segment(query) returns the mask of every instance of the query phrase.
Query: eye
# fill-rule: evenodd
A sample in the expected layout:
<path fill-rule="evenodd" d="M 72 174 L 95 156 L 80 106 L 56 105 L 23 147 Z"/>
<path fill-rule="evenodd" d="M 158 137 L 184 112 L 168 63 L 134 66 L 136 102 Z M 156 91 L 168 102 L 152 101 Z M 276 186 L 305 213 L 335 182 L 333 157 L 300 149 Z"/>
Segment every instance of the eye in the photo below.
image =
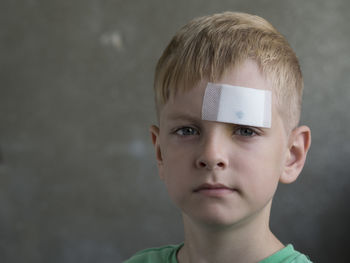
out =
<path fill-rule="evenodd" d="M 199 135 L 199 131 L 196 129 L 192 127 L 182 127 L 180 128 L 176 130 L 175 129 L 175 134 L 181 136 L 188 136 Z"/>
<path fill-rule="evenodd" d="M 256 135 L 258 135 L 258 134 L 254 129 L 247 127 L 238 127 L 234 132 L 235 136 L 236 135 L 247 137 L 252 137 Z"/>

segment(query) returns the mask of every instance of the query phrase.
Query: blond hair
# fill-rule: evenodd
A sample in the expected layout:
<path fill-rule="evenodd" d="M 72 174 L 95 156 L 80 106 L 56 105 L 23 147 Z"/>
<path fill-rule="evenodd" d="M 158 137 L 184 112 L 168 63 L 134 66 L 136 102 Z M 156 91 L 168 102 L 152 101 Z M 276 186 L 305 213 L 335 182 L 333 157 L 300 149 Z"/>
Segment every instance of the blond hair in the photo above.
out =
<path fill-rule="evenodd" d="M 268 22 L 260 17 L 244 13 L 224 12 L 224 13 L 201 17 L 193 20 L 179 30 L 165 49 L 156 66 L 154 86 L 157 111 L 158 116 L 162 106 L 167 102 L 169 98 L 177 93 L 189 90 L 202 79 L 212 82 L 219 81 L 225 71 L 238 66 L 247 59 L 254 59 L 267 80 L 271 83 L 277 109 L 284 121 L 286 129 L 290 130 L 298 125 L 300 116 L 303 85 L 302 75 L 297 57 L 285 38 Z"/>

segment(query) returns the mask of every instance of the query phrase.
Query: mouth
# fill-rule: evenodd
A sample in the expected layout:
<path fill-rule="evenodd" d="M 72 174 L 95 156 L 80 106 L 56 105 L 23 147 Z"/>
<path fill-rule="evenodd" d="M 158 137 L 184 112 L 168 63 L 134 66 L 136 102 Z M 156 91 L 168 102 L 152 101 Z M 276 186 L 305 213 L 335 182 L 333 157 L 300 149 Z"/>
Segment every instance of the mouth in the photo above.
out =
<path fill-rule="evenodd" d="M 202 194 L 207 196 L 218 197 L 234 193 L 235 192 L 237 192 L 237 189 L 233 188 L 230 187 L 223 184 L 211 184 L 205 183 L 194 189 L 194 193 L 197 193 Z"/>

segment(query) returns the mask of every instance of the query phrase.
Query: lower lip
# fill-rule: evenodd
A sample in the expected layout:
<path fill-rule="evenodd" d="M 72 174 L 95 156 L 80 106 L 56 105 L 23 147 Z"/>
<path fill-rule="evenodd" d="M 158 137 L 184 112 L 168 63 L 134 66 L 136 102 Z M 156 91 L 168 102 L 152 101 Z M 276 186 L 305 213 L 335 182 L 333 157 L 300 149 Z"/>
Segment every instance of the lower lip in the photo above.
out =
<path fill-rule="evenodd" d="M 208 196 L 215 197 L 219 197 L 224 196 L 230 194 L 231 194 L 236 191 L 235 190 L 226 188 L 215 188 L 211 189 L 207 188 L 209 189 L 201 189 L 195 192 Z"/>

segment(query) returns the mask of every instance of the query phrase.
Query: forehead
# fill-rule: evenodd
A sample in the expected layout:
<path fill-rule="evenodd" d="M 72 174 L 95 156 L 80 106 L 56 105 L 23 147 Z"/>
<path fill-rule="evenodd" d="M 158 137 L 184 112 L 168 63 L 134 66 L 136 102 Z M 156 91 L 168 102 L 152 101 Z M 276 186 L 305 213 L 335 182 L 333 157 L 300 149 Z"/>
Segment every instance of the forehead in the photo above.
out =
<path fill-rule="evenodd" d="M 271 90 L 270 82 L 266 79 L 258 65 L 255 61 L 251 59 L 246 59 L 243 63 L 236 67 L 226 70 L 217 83 L 220 84 L 227 84 L 257 89 Z"/>
<path fill-rule="evenodd" d="M 222 75 L 219 80 L 215 81 L 215 83 L 220 84 L 226 84 L 234 86 L 238 86 L 257 89 L 267 90 L 271 90 L 271 86 L 268 80 L 264 76 L 261 71 L 258 65 L 254 60 L 248 59 L 235 68 L 227 69 Z M 186 91 L 178 92 L 174 95 L 170 97 L 166 104 L 162 107 L 161 112 L 161 116 L 163 111 L 167 112 L 171 109 L 173 111 L 191 114 L 193 115 L 200 116 L 203 103 L 203 99 L 205 91 L 206 86 L 209 80 L 200 80 L 200 81 Z"/>

